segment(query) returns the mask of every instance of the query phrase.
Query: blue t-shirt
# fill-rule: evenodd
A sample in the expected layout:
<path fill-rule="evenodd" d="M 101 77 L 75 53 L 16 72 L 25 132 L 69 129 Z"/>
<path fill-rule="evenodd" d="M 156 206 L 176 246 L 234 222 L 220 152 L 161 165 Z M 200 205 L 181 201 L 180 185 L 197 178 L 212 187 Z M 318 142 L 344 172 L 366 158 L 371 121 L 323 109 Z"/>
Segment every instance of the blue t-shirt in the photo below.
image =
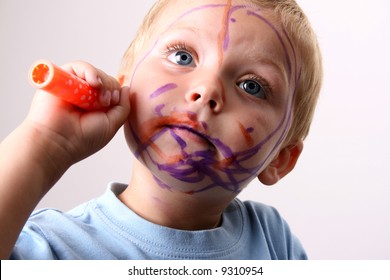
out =
<path fill-rule="evenodd" d="M 223 213 L 222 223 L 220 227 L 208 230 L 188 231 L 169 228 L 154 224 L 140 217 L 123 204 L 117 197 L 127 186 L 113 182 L 105 194 L 66 213 L 51 209 L 44 209 L 33 213 L 22 231 L 11 255 L 11 259 L 83 259 L 87 260 L 120 259 L 233 259 L 307 259 L 306 254 L 299 241 L 291 233 L 288 225 L 274 208 L 255 202 L 242 202 L 238 199 L 233 200 Z"/>

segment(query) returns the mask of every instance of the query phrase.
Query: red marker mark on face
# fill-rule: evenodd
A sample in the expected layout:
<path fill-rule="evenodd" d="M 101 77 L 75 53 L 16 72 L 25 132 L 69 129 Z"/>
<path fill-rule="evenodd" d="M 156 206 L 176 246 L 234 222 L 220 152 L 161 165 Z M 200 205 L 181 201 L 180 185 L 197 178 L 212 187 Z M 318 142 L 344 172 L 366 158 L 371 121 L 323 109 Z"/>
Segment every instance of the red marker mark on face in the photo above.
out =
<path fill-rule="evenodd" d="M 249 147 L 253 146 L 254 142 L 254 141 L 251 135 L 250 134 L 250 129 L 248 132 L 248 129 L 244 127 L 244 125 L 240 123 L 238 123 L 241 131 L 245 139 L 245 140 Z"/>
<path fill-rule="evenodd" d="M 217 162 L 213 165 L 216 169 L 223 170 L 227 169 L 230 166 L 235 162 L 236 158 L 234 157 L 230 157 L 228 158 L 227 158 Z"/>
<path fill-rule="evenodd" d="M 189 112 L 174 112 L 168 116 L 161 116 L 152 119 L 144 123 L 143 126 L 144 127 L 142 135 L 140 135 L 140 141 L 138 151 L 141 157 L 143 156 L 143 151 L 149 147 L 153 150 L 162 158 L 169 164 L 180 162 L 183 158 L 182 154 L 172 156 L 168 156 L 164 153 L 162 149 L 157 146 L 154 142 L 156 135 L 170 127 L 174 128 L 178 128 L 182 127 L 184 128 L 191 129 L 200 133 L 204 133 L 206 129 L 203 123 L 198 121 L 196 115 Z"/>
<path fill-rule="evenodd" d="M 195 113 L 176 112 L 164 117 L 161 112 L 165 105 L 160 103 L 155 110 L 157 117 L 142 124 L 145 129 L 141 135 L 132 132 L 138 145 L 135 155 L 143 160 L 147 157 L 156 165 L 161 172 L 165 172 L 175 179 L 188 183 L 197 183 L 207 178 L 211 180 L 210 184 L 200 189 L 185 192 L 190 195 L 220 187 L 228 191 L 239 192 L 241 185 L 252 178 L 261 170 L 268 159 L 281 144 L 287 134 L 292 118 L 293 101 L 297 91 L 295 87 L 294 93 L 290 98 L 285 107 L 284 113 L 278 125 L 264 139 L 259 142 L 252 137 L 253 128 L 246 127 L 239 122 L 239 128 L 249 148 L 241 151 L 234 151 L 221 140 L 207 134 L 207 123 L 198 122 Z M 221 66 L 226 52 L 229 46 L 229 24 L 235 23 L 238 19 L 230 17 L 236 10 L 247 9 L 248 16 L 257 18 L 268 25 L 274 32 L 284 50 L 289 78 L 294 77 L 292 71 L 297 69 L 297 65 L 293 69 L 292 61 L 285 42 L 283 35 L 272 22 L 248 6 L 232 6 L 232 1 L 228 0 L 226 4 L 217 4 L 200 6 L 185 12 L 170 25 L 172 26 L 185 16 L 204 9 L 223 9 L 222 24 L 216 39 L 219 65 Z M 278 137 L 274 146 L 265 158 L 255 166 L 247 166 L 247 162 L 257 155 L 262 148 L 274 137 Z M 176 140 L 179 153 L 170 151 L 171 156 L 167 155 L 169 151 L 159 148 L 157 140 L 164 135 L 165 137 L 167 132 L 171 134 L 172 139 Z M 194 138 L 199 137 L 199 141 L 208 141 L 214 148 L 205 147 L 198 150 L 185 150 L 187 143 L 194 142 L 186 136 L 186 132 L 195 134 Z M 149 96 L 152 99 L 174 88 L 175 84 L 166 84 L 158 89 Z M 159 37 L 153 47 L 138 63 L 132 77 L 131 82 L 140 64 L 147 58 L 160 39 Z M 158 162 L 153 159 L 152 151 L 160 156 L 162 160 Z M 215 150 L 225 158 L 221 159 L 215 156 Z M 160 183 L 161 187 L 172 190 L 164 183 Z M 299 80 L 299 74 L 295 73 L 295 81 Z M 223 91 L 223 101 L 226 98 Z M 289 39 L 288 44 L 293 47 Z M 219 83 L 223 86 L 222 81 L 218 80 Z M 294 62 L 296 62 L 294 49 Z M 286 31 L 284 35 L 288 39 Z"/>
<path fill-rule="evenodd" d="M 225 42 L 228 31 L 229 19 L 230 13 L 232 6 L 232 1 L 230 0 L 228 0 L 224 12 L 222 20 L 222 27 L 220 33 L 219 31 L 218 40 L 218 61 L 220 66 L 222 63 L 223 58 L 223 54 L 225 47 Z"/>
<path fill-rule="evenodd" d="M 166 126 L 173 125 L 182 125 L 197 130 L 204 130 L 204 126 L 198 121 L 196 115 L 188 112 L 173 112 L 171 115 L 154 118 L 148 121 L 143 124 L 144 128 L 143 133 L 141 137 L 141 142 L 142 140 L 146 141 L 152 137 L 156 132 L 156 130 L 160 129 Z"/>
<path fill-rule="evenodd" d="M 185 194 L 189 195 L 193 195 L 196 193 L 193 191 L 188 191 L 183 193 L 185 193 Z"/>

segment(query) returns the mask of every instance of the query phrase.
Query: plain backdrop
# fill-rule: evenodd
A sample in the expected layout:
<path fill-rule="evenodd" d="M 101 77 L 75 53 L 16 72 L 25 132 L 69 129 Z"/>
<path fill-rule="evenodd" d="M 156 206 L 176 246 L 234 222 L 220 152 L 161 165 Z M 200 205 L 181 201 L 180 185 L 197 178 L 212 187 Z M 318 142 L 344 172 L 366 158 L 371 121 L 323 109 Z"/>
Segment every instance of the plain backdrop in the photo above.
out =
<path fill-rule="evenodd" d="M 254 181 L 239 197 L 243 199 L 251 199 L 275 206 L 289 223 L 293 231 L 302 241 L 311 259 L 390 259 L 390 125 L 390 53 L 390 2 L 383 0 L 298 0 L 310 19 L 318 35 L 323 54 L 325 71 L 324 84 L 314 121 L 302 155 L 295 170 L 274 187 L 265 187 Z M 28 69 L 35 60 L 44 58 L 60 65 L 73 60 L 83 60 L 88 61 L 112 75 L 116 75 L 123 53 L 134 36 L 142 18 L 154 1 L 150 0 L 135 1 L 117 0 L 106 1 L 80 0 L 57 1 L 49 0 L 0 0 L 0 123 L 0 139 L 4 138 L 24 119 L 35 91 L 29 84 L 27 78 Z M 121 129 L 111 143 L 100 152 L 73 166 L 41 202 L 38 207 L 52 207 L 67 211 L 79 204 L 102 194 L 110 181 L 129 182 L 132 159 Z"/>

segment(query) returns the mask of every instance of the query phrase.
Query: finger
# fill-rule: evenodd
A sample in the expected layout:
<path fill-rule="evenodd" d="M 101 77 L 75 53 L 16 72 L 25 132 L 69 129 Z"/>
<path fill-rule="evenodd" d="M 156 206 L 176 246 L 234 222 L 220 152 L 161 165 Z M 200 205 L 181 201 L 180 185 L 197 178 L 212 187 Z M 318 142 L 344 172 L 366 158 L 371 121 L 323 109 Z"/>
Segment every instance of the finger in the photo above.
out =
<path fill-rule="evenodd" d="M 120 92 L 121 88 L 119 82 L 113 77 L 108 75 L 103 71 L 86 62 L 80 61 L 76 61 L 62 66 L 65 71 L 69 72 L 86 81 L 92 87 L 99 90 L 98 102 L 101 106 L 106 107 L 116 105 L 120 102 Z"/>
<path fill-rule="evenodd" d="M 100 89 L 101 96 L 100 94 L 99 99 L 100 102 L 103 106 L 116 105 L 119 103 L 120 97 L 120 92 L 121 88 L 119 82 L 113 77 L 106 74 L 102 71 L 98 71 L 100 77 L 102 81 L 102 86 Z"/>
<path fill-rule="evenodd" d="M 121 94 L 120 90 L 116 89 L 112 92 L 111 103 L 111 105 L 116 105 L 118 104 L 120 100 L 120 96 Z"/>
<path fill-rule="evenodd" d="M 101 75 L 99 70 L 93 67 L 87 67 L 86 69 L 85 67 L 84 77 L 85 75 L 85 80 L 88 84 L 96 89 L 102 88 L 104 85 L 102 78 L 101 80 Z"/>
<path fill-rule="evenodd" d="M 114 77 L 110 77 L 111 83 L 111 105 L 116 105 L 120 102 L 121 88 L 120 84 L 119 83 Z"/>
<path fill-rule="evenodd" d="M 123 87 L 120 92 L 120 99 L 118 105 L 114 106 L 107 112 L 107 116 L 109 120 L 111 125 L 110 129 L 112 133 L 116 132 L 124 123 L 127 119 L 129 115 L 130 111 L 130 88 L 128 87 Z"/>
<path fill-rule="evenodd" d="M 101 87 L 103 83 L 100 77 L 99 69 L 96 68 L 92 65 L 86 62 L 81 61 L 77 61 L 75 62 L 69 63 L 62 66 L 63 69 L 68 72 L 71 73 L 84 80 L 92 87 L 97 89 Z"/>

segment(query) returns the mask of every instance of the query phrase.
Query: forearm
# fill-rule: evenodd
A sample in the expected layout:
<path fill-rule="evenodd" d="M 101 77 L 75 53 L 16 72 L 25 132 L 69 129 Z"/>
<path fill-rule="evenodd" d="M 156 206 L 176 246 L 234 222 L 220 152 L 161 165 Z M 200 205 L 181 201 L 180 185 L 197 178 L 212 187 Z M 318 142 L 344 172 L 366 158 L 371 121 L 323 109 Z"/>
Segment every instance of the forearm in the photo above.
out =
<path fill-rule="evenodd" d="M 33 128 L 22 124 L 1 143 L 0 148 L 0 241 L 0 256 L 2 260 L 8 258 L 20 232 L 29 216 L 40 200 L 61 176 L 66 170 L 66 160 L 60 158 L 62 154 L 58 145 L 59 144 L 47 143 L 39 132 Z"/>

